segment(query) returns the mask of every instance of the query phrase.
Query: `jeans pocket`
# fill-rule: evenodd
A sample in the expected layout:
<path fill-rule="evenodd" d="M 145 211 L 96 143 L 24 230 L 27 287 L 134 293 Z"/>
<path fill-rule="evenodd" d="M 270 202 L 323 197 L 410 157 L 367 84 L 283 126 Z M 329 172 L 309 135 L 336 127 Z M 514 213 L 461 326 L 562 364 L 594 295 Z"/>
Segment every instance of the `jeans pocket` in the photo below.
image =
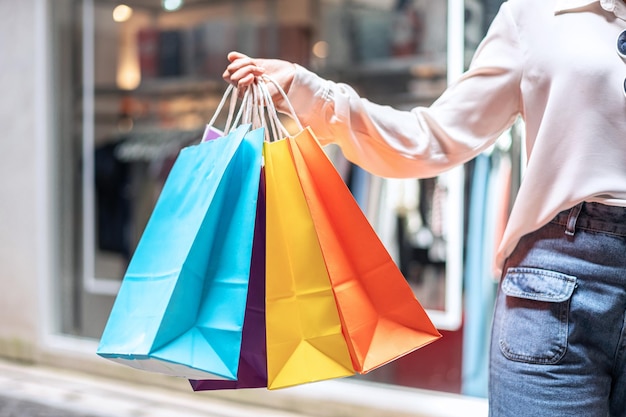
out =
<path fill-rule="evenodd" d="M 576 283 L 575 277 L 552 271 L 525 267 L 508 268 L 502 283 L 502 292 L 506 295 L 504 313 L 501 323 L 499 346 L 504 356 L 511 360 L 537 364 L 555 364 L 563 357 L 567 348 L 569 305 Z"/>

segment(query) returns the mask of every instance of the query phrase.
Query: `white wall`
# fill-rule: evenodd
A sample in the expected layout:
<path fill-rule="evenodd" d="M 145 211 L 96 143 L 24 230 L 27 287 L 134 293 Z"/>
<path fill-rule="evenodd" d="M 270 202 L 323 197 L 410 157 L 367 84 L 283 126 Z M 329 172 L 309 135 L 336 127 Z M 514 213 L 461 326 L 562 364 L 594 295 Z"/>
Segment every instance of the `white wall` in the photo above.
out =
<path fill-rule="evenodd" d="M 1 130 L 0 151 L 0 353 L 22 358 L 27 358 L 33 354 L 33 343 L 37 341 L 38 327 L 38 280 L 39 266 L 38 257 L 40 253 L 39 224 L 40 185 L 38 181 L 39 158 L 36 139 L 37 101 L 35 66 L 35 19 L 36 0 L 11 1 L 0 0 L 0 126 Z"/>

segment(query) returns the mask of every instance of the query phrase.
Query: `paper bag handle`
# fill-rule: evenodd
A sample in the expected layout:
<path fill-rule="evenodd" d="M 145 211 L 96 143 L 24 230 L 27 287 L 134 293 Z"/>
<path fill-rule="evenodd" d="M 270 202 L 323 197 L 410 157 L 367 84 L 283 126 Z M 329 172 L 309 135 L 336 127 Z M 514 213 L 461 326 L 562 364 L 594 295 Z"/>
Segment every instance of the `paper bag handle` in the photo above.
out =
<path fill-rule="evenodd" d="M 240 88 L 230 84 L 229 84 L 209 123 L 207 124 L 202 137 L 202 141 L 206 141 L 207 133 L 214 125 L 225 104 L 226 100 L 230 97 L 229 111 L 227 117 L 224 129 L 224 134 L 227 135 L 239 122 L 242 117 L 246 103 L 248 103 L 250 99 L 250 89 L 246 88 L 243 95 L 242 103 L 235 117 L 235 111 L 239 95 Z"/>
<path fill-rule="evenodd" d="M 264 73 L 260 78 L 264 81 L 272 83 L 281 95 L 288 108 L 289 112 L 288 114 L 296 123 L 299 129 L 303 131 L 303 127 L 286 93 L 277 81 L 268 75 Z M 269 89 L 268 94 L 270 98 L 270 102 L 272 102 L 271 95 L 269 95 Z"/>

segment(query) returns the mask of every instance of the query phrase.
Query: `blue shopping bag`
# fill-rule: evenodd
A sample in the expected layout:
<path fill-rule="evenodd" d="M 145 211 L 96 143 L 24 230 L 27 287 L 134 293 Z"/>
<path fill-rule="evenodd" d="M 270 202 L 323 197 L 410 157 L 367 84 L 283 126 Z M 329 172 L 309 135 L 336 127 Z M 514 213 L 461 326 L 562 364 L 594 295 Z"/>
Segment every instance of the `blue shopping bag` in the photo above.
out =
<path fill-rule="evenodd" d="M 261 162 L 261 152 L 264 134 L 262 129 L 250 130 L 250 125 L 243 125 L 223 137 L 183 149 L 177 158 L 129 265 L 97 350 L 98 355 L 135 368 L 186 378 L 235 380 L 237 375 L 250 270 Z"/>
<path fill-rule="evenodd" d="M 248 294 L 245 317 L 243 327 L 242 342 L 237 380 L 213 380 L 209 379 L 197 380 L 189 380 L 194 391 L 229 389 L 256 388 L 267 387 L 267 366 L 265 306 L 265 260 L 266 256 L 265 245 L 266 228 L 265 223 L 265 190 L 264 173 L 262 169 L 260 181 L 252 255 Z"/>

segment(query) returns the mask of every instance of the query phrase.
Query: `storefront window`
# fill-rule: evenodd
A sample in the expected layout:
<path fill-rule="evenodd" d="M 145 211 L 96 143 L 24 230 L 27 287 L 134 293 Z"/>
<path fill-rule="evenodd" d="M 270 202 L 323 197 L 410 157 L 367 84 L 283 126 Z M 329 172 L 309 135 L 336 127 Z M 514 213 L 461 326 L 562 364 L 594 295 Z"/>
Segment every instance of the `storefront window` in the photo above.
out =
<path fill-rule="evenodd" d="M 53 16 L 55 132 L 58 167 L 58 233 L 60 277 L 57 302 L 61 333 L 96 338 L 100 336 L 126 268 L 178 150 L 198 141 L 226 86 L 221 77 L 229 50 L 238 50 L 253 56 L 277 57 L 299 63 L 335 81 L 348 83 L 370 100 L 403 108 L 430 104 L 445 88 L 448 81 L 448 2 L 419 0 L 188 0 L 177 2 L 129 0 L 122 4 L 108 0 L 55 0 Z M 370 176 L 358 168 L 339 159 L 345 179 L 420 299 L 441 327 L 450 331 L 449 343 L 441 352 L 447 364 L 434 369 L 411 357 L 364 377 L 371 381 L 458 392 L 460 384 L 462 247 L 463 243 L 463 178 L 444 176 L 430 180 L 390 182 Z M 468 0 L 465 4 L 467 60 L 484 31 L 488 7 L 486 1 Z M 375 192 L 386 192 L 388 205 L 373 205 Z"/>

